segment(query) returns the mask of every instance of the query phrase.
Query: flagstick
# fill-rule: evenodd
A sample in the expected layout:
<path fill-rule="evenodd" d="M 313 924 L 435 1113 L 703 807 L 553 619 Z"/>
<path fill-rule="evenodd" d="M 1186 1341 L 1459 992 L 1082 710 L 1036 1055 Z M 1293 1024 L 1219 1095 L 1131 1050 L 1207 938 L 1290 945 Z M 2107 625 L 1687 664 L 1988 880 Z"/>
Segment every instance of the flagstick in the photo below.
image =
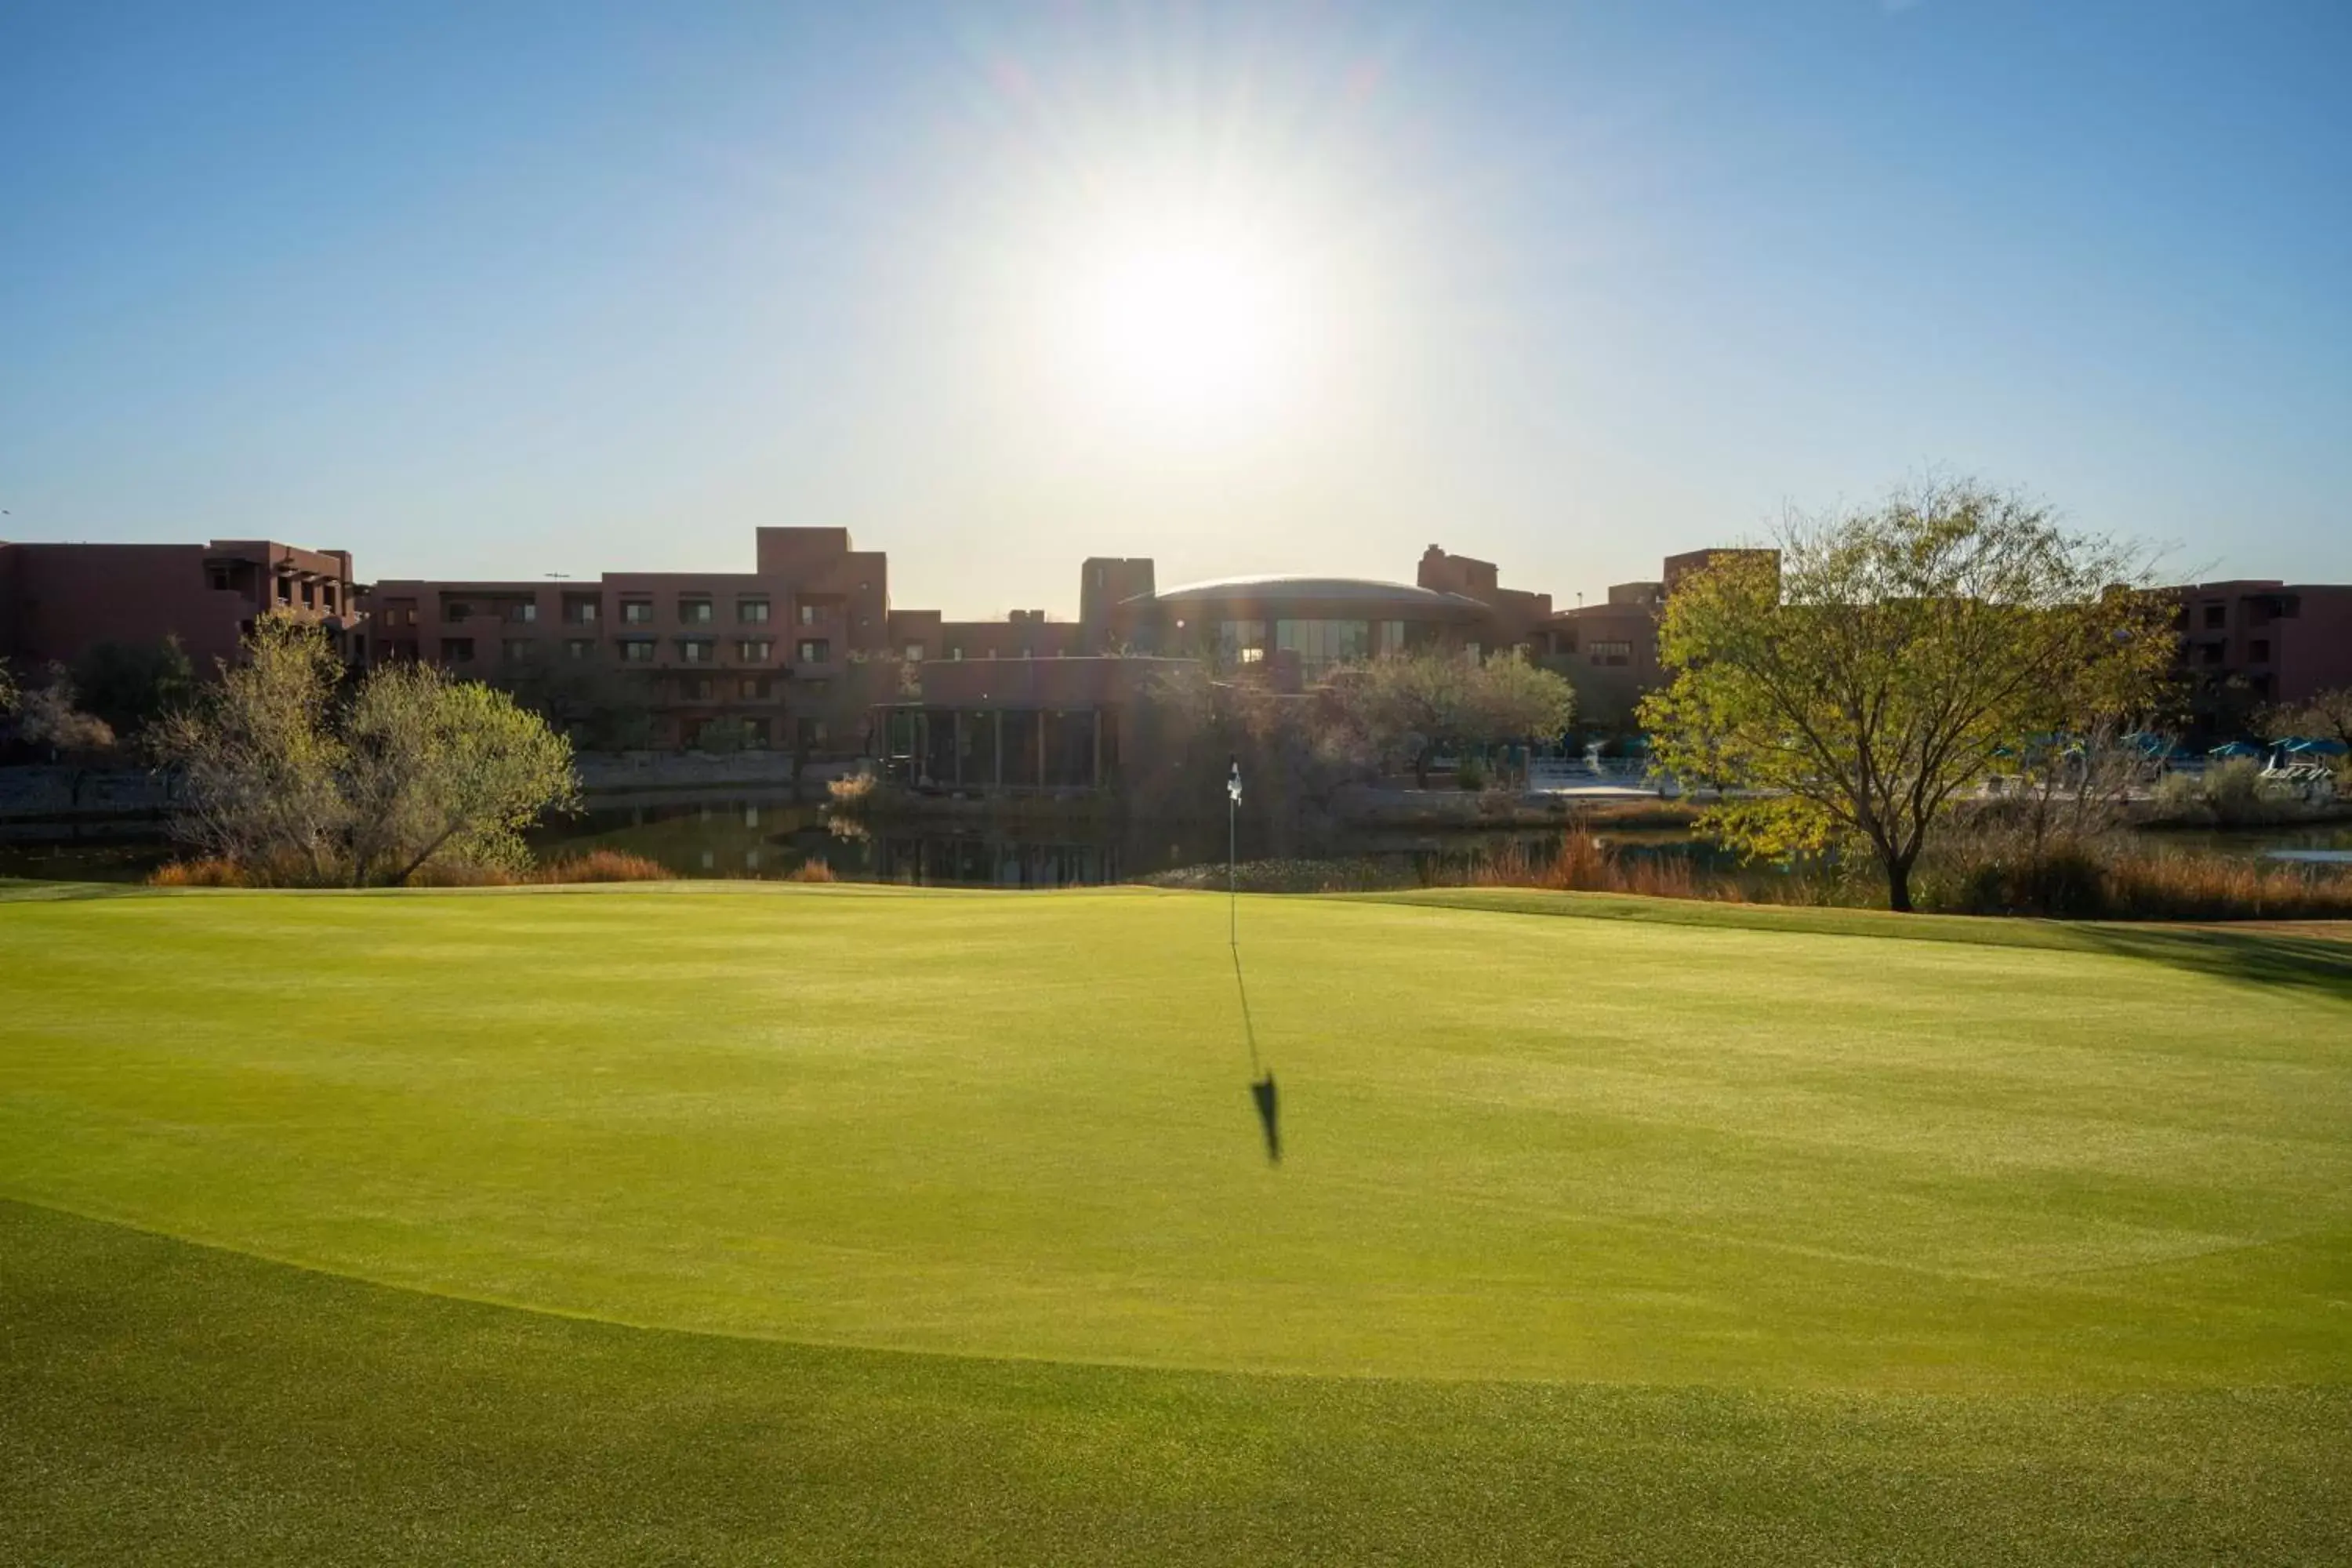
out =
<path fill-rule="evenodd" d="M 1237 838 L 1237 807 L 1242 790 L 1237 758 L 1233 759 L 1228 784 L 1229 847 L 1228 864 L 1229 900 L 1229 946 L 1240 1000 L 1254 1078 L 1262 1070 L 1238 952 L 1236 849 Z"/>

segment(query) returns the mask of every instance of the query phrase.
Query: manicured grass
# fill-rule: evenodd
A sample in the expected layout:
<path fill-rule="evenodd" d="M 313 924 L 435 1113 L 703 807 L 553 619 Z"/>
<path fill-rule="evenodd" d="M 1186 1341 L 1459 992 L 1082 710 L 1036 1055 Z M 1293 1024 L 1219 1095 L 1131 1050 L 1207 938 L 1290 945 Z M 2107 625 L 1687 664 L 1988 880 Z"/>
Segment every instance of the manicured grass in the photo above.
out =
<path fill-rule="evenodd" d="M 12 1506 L 0 1511 L 0 1557 L 105 1561 L 160 1534 L 184 1554 L 441 1561 L 558 1555 L 834 1560 L 2323 1560 L 2352 1549 L 2342 1451 L 2352 1430 L 2352 966 L 2323 938 L 1933 922 L 1805 910 L 1684 914 L 1632 900 L 1520 894 L 1243 901 L 1251 1008 L 1285 1094 L 1286 1164 L 1258 1155 L 1220 899 L 1128 890 L 1047 895 L 675 886 L 411 894 L 24 893 L 0 902 L 0 1283 Z"/>

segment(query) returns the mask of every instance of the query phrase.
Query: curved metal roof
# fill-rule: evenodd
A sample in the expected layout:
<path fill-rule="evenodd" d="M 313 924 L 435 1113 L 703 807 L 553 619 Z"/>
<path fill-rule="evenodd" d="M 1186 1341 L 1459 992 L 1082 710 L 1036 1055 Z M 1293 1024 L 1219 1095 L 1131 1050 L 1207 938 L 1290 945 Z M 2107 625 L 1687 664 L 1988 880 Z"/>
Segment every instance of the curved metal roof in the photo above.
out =
<path fill-rule="evenodd" d="M 1367 579 L 1309 575 L 1268 574 L 1199 582 L 1174 586 L 1143 597 L 1164 605 L 1230 599 L 1263 600 L 1276 598 L 1402 605 L 1486 612 L 1487 605 L 1465 595 L 1432 590 L 1411 584 Z"/>

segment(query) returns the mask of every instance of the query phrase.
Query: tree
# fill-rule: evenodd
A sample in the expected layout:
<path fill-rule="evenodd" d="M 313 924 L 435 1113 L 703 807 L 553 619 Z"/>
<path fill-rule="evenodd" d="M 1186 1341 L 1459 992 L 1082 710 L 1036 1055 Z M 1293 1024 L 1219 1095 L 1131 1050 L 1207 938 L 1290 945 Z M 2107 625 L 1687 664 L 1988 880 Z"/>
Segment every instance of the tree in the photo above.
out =
<path fill-rule="evenodd" d="M 541 716 L 556 731 L 572 738 L 576 746 L 592 751 L 623 751 L 650 747 L 655 726 L 647 679 L 639 672 L 616 669 L 594 659 L 535 660 L 516 668 L 498 682 L 521 707 Z"/>
<path fill-rule="evenodd" d="M 1561 675 L 1528 661 L 1522 655 L 1511 653 L 1491 658 L 1475 668 L 1468 684 L 1463 738 L 1485 742 L 1517 741 L 1539 737 L 1556 737 L 1568 728 L 1574 715 L 1575 697 L 1572 685 Z"/>
<path fill-rule="evenodd" d="M 46 684 L 18 692 L 15 698 L 18 733 L 26 742 L 49 747 L 55 756 L 111 750 L 116 739 L 113 729 L 103 720 L 83 710 L 72 678 L 62 665 L 51 664 Z"/>
<path fill-rule="evenodd" d="M 166 712 L 193 700 L 197 685 L 195 668 L 175 637 L 169 637 L 158 642 L 141 644 L 101 642 L 89 648 L 73 666 L 73 677 L 84 708 L 122 736 L 136 736 Z"/>
<path fill-rule="evenodd" d="M 1344 674 L 1336 686 L 1342 707 L 1381 758 L 1408 758 L 1414 771 L 1417 787 L 1426 789 L 1432 762 L 1442 743 L 1458 731 L 1469 705 L 1470 666 L 1465 658 L 1439 654 L 1417 654 L 1372 661 Z"/>
<path fill-rule="evenodd" d="M 2333 740 L 2352 748 L 2352 686 L 2318 691 L 2301 704 L 2280 704 L 2265 710 L 2261 722 L 2267 737 L 2273 739 L 2290 735 Z"/>
<path fill-rule="evenodd" d="M 17 686 L 6 658 L 0 657 L 0 712 L 10 710 L 16 706 L 19 694 Z"/>
<path fill-rule="evenodd" d="M 174 837 L 196 850 L 264 874 L 318 882 L 332 880 L 348 810 L 337 785 L 345 751 L 328 720 L 344 669 L 325 638 L 288 615 L 262 616 L 243 641 L 243 661 L 221 666 L 218 683 L 190 706 L 163 717 L 152 737 L 158 754 L 181 773 L 181 801 L 171 824 Z"/>
<path fill-rule="evenodd" d="M 478 682 L 452 682 L 436 667 L 407 662 L 375 671 L 360 686 L 341 723 L 344 754 L 340 782 L 350 821 L 347 858 L 352 886 L 364 886 L 380 874 L 391 884 L 404 883 L 436 856 L 469 867 L 513 869 L 530 862 L 522 835 L 545 810 L 576 808 L 578 799 L 570 742 L 503 692 Z"/>
<path fill-rule="evenodd" d="M 172 827 L 181 841 L 275 881 L 405 882 L 428 863 L 506 868 L 528 858 L 520 836 L 542 811 L 576 801 L 569 742 L 505 694 L 478 682 L 453 682 L 436 668 L 404 663 L 378 668 L 345 698 L 341 661 L 317 630 L 284 616 L 264 616 L 246 640 L 242 663 L 223 666 L 217 687 L 158 726 L 158 751 L 183 773 L 182 801 Z"/>
<path fill-rule="evenodd" d="M 2154 701 L 2173 653 L 2169 604 L 2144 590 L 2145 562 L 2111 542 L 2063 532 L 2045 510 L 1966 480 L 1901 490 L 1876 510 L 1790 522 L 1779 561 L 1763 552 L 1726 557 L 1679 585 L 1661 617 L 1661 656 L 1675 679 L 1641 708 L 1661 762 L 1677 773 L 1725 777 L 1760 794 L 1717 805 L 1702 820 L 1723 841 L 1753 853 L 1784 856 L 1851 844 L 1867 849 L 1885 874 L 1891 909 L 1911 909 L 1910 876 L 1933 832 L 2004 751 L 2022 752 L 2032 737 L 2067 731 L 2097 714 L 2131 712 Z"/>
<path fill-rule="evenodd" d="M 1409 758 L 1419 787 L 1426 788 L 1432 760 L 1444 743 L 1496 742 L 1559 734 L 1573 716 L 1574 690 L 1566 679 L 1516 655 L 1501 656 L 1480 664 L 1442 651 L 1379 658 L 1346 670 L 1333 684 L 1339 701 L 1375 752 L 1385 758 Z"/>

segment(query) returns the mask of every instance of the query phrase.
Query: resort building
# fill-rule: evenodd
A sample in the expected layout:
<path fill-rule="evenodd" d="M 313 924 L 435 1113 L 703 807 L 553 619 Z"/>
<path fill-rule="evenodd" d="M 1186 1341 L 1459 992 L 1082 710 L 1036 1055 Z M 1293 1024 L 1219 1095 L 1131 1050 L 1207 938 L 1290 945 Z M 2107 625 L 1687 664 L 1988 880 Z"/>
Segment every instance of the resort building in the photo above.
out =
<path fill-rule="evenodd" d="M 694 747 L 714 721 L 733 721 L 740 742 L 750 747 L 854 751 L 862 742 L 862 702 L 853 690 L 854 663 L 891 650 L 886 554 L 854 549 L 847 529 L 821 527 L 761 527 L 756 530 L 753 570 L 748 573 L 606 573 L 595 581 L 383 581 L 370 594 L 377 658 L 432 660 L 457 673 L 511 683 L 558 672 L 605 671 L 634 681 L 650 710 L 656 748 Z"/>
<path fill-rule="evenodd" d="M 208 544 L 0 543 L 0 654 L 23 671 L 51 661 L 69 665 L 98 644 L 150 645 L 175 637 L 200 671 L 236 654 L 242 636 L 262 614 L 278 610 L 320 626 L 349 658 L 362 658 L 365 648 L 350 552 L 308 549 L 272 541 L 215 541 Z"/>
<path fill-rule="evenodd" d="M 842 527 L 759 527 L 748 573 L 606 573 L 593 580 L 385 579 L 366 589 L 352 583 L 350 555 L 263 542 L 217 542 L 208 546 L 0 544 L 0 650 L 24 665 L 75 658 L 98 641 L 148 642 L 176 635 L 202 667 L 229 657 L 256 616 L 275 608 L 317 622 L 352 660 L 422 660 L 515 689 L 593 748 L 716 749 L 724 724 L 727 747 L 884 757 L 914 779 L 957 789 L 1085 789 L 1112 782 L 1135 748 L 1135 712 L 1144 682 L 1171 661 L 1196 662 L 1298 693 L 1348 662 L 1423 650 L 1475 659 L 1515 648 L 1562 672 L 1578 689 L 1581 724 L 1630 727 L 1640 695 L 1658 683 L 1656 617 L 1677 581 L 1716 557 L 1707 551 L 1667 559 L 1661 581 L 1615 586 L 1603 604 L 1555 612 L 1551 595 L 1503 586 L 1496 563 L 1428 546 L 1411 583 L 1323 575 L 1255 575 L 1160 587 L 1151 558 L 1095 556 L 1081 563 L 1076 620 L 1024 608 L 993 620 L 948 620 L 938 611 L 891 606 L 887 554 L 856 547 Z M 630 739 L 617 740 L 594 716 L 624 712 Z"/>
<path fill-rule="evenodd" d="M 2176 672 L 2187 689 L 2193 723 L 2203 735 L 2231 738 L 2246 730 L 2262 709 L 2275 704 L 2300 704 L 2322 690 L 2352 687 L 2352 585 L 2292 584 L 2272 580 L 2239 580 L 2189 585 L 2171 590 L 2178 601 L 2175 624 L 2180 640 Z"/>

